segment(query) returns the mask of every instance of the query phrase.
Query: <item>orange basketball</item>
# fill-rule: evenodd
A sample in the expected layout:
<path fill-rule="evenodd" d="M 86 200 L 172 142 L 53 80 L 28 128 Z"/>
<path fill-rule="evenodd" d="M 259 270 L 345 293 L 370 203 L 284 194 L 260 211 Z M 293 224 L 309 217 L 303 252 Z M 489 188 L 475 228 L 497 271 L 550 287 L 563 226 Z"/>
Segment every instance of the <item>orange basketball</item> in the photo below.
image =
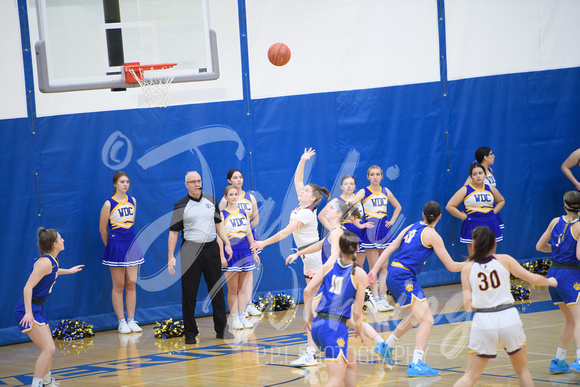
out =
<path fill-rule="evenodd" d="M 271 45 L 268 51 L 268 58 L 271 63 L 276 66 L 282 66 L 286 65 L 289 61 L 291 57 L 291 53 L 289 48 L 286 44 L 282 43 L 276 43 Z"/>

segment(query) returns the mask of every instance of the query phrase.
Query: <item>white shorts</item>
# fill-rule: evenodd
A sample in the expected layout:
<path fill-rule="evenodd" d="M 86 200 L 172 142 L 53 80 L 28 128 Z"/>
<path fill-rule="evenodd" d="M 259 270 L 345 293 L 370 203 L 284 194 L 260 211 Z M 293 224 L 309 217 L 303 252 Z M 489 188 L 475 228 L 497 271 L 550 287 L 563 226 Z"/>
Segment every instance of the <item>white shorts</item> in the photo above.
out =
<path fill-rule="evenodd" d="M 319 250 L 318 252 L 301 256 L 303 260 L 303 267 L 304 274 L 305 276 L 307 272 L 311 270 L 319 270 L 322 266 L 321 255 Z"/>
<path fill-rule="evenodd" d="M 520 317 L 516 308 L 511 308 L 496 312 L 482 312 L 474 314 L 471 330 L 469 346 L 470 352 L 479 356 L 493 358 L 497 356 L 497 351 L 498 345 L 502 345 L 509 355 L 513 354 L 526 345 L 526 338 Z"/>

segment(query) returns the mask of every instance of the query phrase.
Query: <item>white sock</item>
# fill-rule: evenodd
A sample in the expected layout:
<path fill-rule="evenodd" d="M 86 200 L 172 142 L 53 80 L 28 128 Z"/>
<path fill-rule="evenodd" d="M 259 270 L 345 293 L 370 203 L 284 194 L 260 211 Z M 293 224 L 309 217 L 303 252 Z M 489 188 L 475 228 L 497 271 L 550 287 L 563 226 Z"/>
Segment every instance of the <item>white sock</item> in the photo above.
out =
<path fill-rule="evenodd" d="M 31 387 L 43 387 L 43 379 L 41 378 L 34 377 L 31 384 Z"/>
<path fill-rule="evenodd" d="M 42 379 L 43 379 L 43 383 L 45 384 L 49 384 L 52 380 L 51 372 L 50 371 L 44 375 Z"/>
<path fill-rule="evenodd" d="M 132 322 L 134 322 L 134 318 L 127 318 L 127 323 Z"/>
<path fill-rule="evenodd" d="M 316 347 L 312 347 L 308 346 L 306 350 L 307 354 L 308 354 L 312 356 L 316 353 L 316 349 L 317 349 Z"/>
<path fill-rule="evenodd" d="M 375 344 L 379 344 L 385 341 L 384 340 L 380 335 L 377 335 L 374 339 Z"/>
<path fill-rule="evenodd" d="M 396 337 L 392 332 L 386 341 L 388 346 L 390 347 L 394 347 L 396 342 L 396 341 L 400 338 Z"/>
<path fill-rule="evenodd" d="M 556 354 L 556 358 L 560 360 L 564 360 L 566 355 L 567 349 L 565 349 L 558 347 L 557 350 Z M 578 353 L 578 350 L 577 351 Z"/>
<path fill-rule="evenodd" d="M 123 319 L 119 319 L 118 322 L 120 325 L 122 322 L 126 322 L 126 321 L 123 317 Z"/>
<path fill-rule="evenodd" d="M 246 307 L 247 307 L 253 304 L 253 302 L 252 301 L 248 301 L 246 305 Z"/>
<path fill-rule="evenodd" d="M 380 301 L 386 301 L 386 295 L 380 295 L 379 298 Z"/>
<path fill-rule="evenodd" d="M 580 359 L 580 349 L 577 349 L 576 352 L 577 359 Z"/>
<path fill-rule="evenodd" d="M 377 303 L 380 301 L 380 297 L 379 296 L 375 297 L 373 295 L 373 298 L 376 304 Z"/>
<path fill-rule="evenodd" d="M 419 349 L 415 349 L 413 353 L 413 360 L 412 362 L 416 364 L 419 362 L 417 361 L 422 361 L 424 353 L 424 351 Z"/>

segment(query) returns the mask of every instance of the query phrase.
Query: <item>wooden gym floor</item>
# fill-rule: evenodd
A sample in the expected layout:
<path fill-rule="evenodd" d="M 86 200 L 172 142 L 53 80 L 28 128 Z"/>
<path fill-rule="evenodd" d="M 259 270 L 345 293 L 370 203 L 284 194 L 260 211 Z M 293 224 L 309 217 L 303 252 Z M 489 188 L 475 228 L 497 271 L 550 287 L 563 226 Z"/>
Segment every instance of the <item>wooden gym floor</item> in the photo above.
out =
<path fill-rule="evenodd" d="M 153 325 L 143 326 L 144 332 L 140 334 L 120 335 L 115 331 L 97 332 L 95 337 L 77 342 L 63 342 L 58 340 L 52 368 L 53 374 L 62 387 L 71 386 L 319 386 L 325 385 L 328 377 L 324 363 L 319 357 L 319 366 L 304 368 L 294 368 L 289 365 L 305 346 L 306 336 L 303 330 L 303 309 L 301 304 L 296 310 L 269 313 L 255 320 L 255 330 L 236 331 L 236 340 L 216 340 L 211 317 L 198 319 L 201 335 L 198 345 L 185 345 L 183 338 L 163 340 L 154 338 Z M 370 339 L 365 347 L 351 335 L 349 344 L 357 353 L 357 386 L 451 386 L 465 370 L 470 323 L 461 308 L 460 284 L 425 289 L 436 320 L 424 360 L 433 367 L 441 370 L 441 376 L 426 378 L 407 378 L 406 369 L 412 357 L 415 329 L 411 331 L 397 342 L 394 367 L 386 367 L 372 350 L 374 345 Z M 550 302 L 547 289 L 532 288 L 530 301 L 520 305 L 522 319 L 527 337 L 528 361 L 536 386 L 580 385 L 580 376 L 574 373 L 557 375 L 550 374 L 548 368 L 550 361 L 555 355 L 559 332 L 564 320 L 562 313 Z M 30 384 L 35 361 L 40 350 L 31 342 L 22 344 L 0 347 L 0 386 L 25 386 Z M 491 359 L 477 386 L 518 386 L 507 355 L 501 350 L 496 359 Z M 397 308 L 392 312 L 365 317 L 385 339 L 404 313 Z M 566 359 L 570 364 L 575 358 L 575 346 L 571 343 Z"/>

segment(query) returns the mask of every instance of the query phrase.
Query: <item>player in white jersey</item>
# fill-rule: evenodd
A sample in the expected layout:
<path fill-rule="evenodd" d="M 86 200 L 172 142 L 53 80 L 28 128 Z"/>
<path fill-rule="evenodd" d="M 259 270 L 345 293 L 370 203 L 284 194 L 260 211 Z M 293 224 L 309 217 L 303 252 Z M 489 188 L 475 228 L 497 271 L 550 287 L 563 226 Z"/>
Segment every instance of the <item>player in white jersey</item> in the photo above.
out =
<path fill-rule="evenodd" d="M 498 344 L 502 345 L 508 354 L 514 370 L 522 386 L 530 386 L 534 384 L 527 365 L 526 337 L 517 311 L 513 305 L 514 300 L 511 294 L 510 273 L 517 277 L 534 285 L 541 286 L 557 286 L 556 278 L 546 278 L 540 275 L 531 273 L 525 269 L 511 256 L 504 254 L 493 254 L 496 245 L 494 232 L 487 227 L 477 227 L 473 232 L 472 238 L 473 252 L 462 272 L 461 277 L 465 310 L 475 312 L 473 319 L 470 336 L 468 361 L 465 373 L 453 386 L 473 386 L 479 379 L 489 359 L 497 356 Z"/>
<path fill-rule="evenodd" d="M 574 185 L 577 191 L 580 191 L 580 183 L 575 177 L 571 170 L 576 165 L 580 166 L 580 148 L 572 152 L 562 164 L 561 169 L 564 174 Z"/>
<path fill-rule="evenodd" d="M 242 172 L 238 169 L 231 169 L 227 174 L 227 180 L 229 184 L 238 189 L 238 207 L 247 214 L 251 222 L 252 233 L 254 240 L 258 240 L 257 234 L 255 228 L 259 223 L 259 213 L 256 198 L 250 193 L 243 190 L 242 188 L 244 180 Z M 245 293 L 248 295 L 248 299 L 246 307 L 246 313 L 251 316 L 260 316 L 262 313 L 252 302 L 254 286 L 253 281 L 253 270 L 247 272 L 246 285 Z M 226 207 L 227 201 L 223 197 L 219 204 L 220 211 Z M 258 264 L 255 268 L 258 269 Z"/>
<path fill-rule="evenodd" d="M 321 201 L 323 193 L 328 199 L 330 195 L 327 189 L 311 183 L 304 186 L 303 180 L 305 163 L 315 154 L 315 150 L 311 148 L 305 150 L 297 166 L 294 177 L 294 183 L 299 202 L 298 207 L 292 211 L 289 224 L 279 232 L 263 241 L 257 241 L 252 244 L 251 248 L 260 250 L 269 245 L 277 242 L 287 237 L 292 233 L 295 243 L 299 250 L 308 245 L 318 242 L 318 221 L 316 215 L 316 206 Z M 313 274 L 322 267 L 320 251 L 302 256 L 303 264 L 303 272 L 307 283 L 309 282 Z M 305 366 L 316 365 L 317 361 L 314 357 L 316 350 L 316 345 L 308 333 L 308 347 L 306 351 L 300 355 L 299 359 L 293 362 L 292 365 L 299 366 Z"/>
<path fill-rule="evenodd" d="M 100 215 L 99 230 L 103 242 L 106 248 L 103 264 L 110 267 L 113 286 L 112 293 L 112 304 L 118 320 L 118 331 L 123 334 L 143 331 L 134 319 L 136 304 L 136 283 L 139 266 L 144 262 L 143 254 L 135 239 L 134 222 L 136 214 L 136 199 L 126 194 L 131 184 L 128 175 L 122 171 L 117 171 L 112 178 L 114 187 L 113 196 L 104 203 Z M 125 292 L 125 306 L 123 302 L 123 292 Z M 125 307 L 127 312 L 127 320 L 125 320 Z"/>

